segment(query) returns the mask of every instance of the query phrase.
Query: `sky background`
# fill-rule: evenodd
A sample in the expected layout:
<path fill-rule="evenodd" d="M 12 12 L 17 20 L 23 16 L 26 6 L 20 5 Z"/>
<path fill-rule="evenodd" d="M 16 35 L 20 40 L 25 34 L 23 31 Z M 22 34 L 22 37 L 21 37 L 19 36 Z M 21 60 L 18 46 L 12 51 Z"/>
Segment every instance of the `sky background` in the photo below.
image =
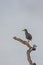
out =
<path fill-rule="evenodd" d="M 38 63 L 36 64 L 39 65 L 43 64 L 43 0 L 0 0 L 0 65 L 29 65 L 28 60 L 27 62 L 26 51 L 29 49 L 27 47 L 23 45 L 19 42 L 15 40 L 13 40 L 13 37 L 16 36 L 22 38 L 24 40 L 26 40 L 24 32 L 22 30 L 26 28 L 27 29 L 29 30 L 27 31 L 31 33 L 33 38 L 31 42 L 30 43 L 31 45 L 36 44 L 37 45 L 37 49 L 34 53 L 33 51 L 31 55 L 33 62 L 34 62 Z"/>

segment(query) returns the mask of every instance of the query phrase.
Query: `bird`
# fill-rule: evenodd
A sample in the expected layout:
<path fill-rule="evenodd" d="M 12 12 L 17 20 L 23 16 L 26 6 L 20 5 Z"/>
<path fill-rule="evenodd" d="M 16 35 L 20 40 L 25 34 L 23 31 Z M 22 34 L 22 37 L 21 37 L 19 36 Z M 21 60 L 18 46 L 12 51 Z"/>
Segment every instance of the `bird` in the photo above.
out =
<path fill-rule="evenodd" d="M 37 45 L 34 44 L 32 48 L 32 50 L 36 50 Z"/>
<path fill-rule="evenodd" d="M 32 40 L 32 35 L 29 33 L 28 33 L 27 29 L 25 29 L 21 31 L 25 31 L 25 35 L 27 40 L 28 40 L 28 42 Z"/>

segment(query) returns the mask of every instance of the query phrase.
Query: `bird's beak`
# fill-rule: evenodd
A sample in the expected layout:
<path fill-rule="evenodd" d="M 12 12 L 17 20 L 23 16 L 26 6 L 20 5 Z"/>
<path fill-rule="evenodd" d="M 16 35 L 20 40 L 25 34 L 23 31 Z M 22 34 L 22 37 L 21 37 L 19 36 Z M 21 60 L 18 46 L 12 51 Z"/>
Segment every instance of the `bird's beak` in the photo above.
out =
<path fill-rule="evenodd" d="M 24 31 L 23 29 L 22 31 Z"/>

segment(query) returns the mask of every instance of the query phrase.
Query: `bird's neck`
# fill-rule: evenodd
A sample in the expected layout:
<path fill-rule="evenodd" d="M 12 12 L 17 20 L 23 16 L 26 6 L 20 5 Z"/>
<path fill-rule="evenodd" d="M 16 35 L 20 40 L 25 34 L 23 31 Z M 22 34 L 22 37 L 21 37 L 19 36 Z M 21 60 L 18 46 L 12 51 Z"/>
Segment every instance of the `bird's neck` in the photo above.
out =
<path fill-rule="evenodd" d="M 25 31 L 25 33 L 28 33 L 28 31 Z"/>

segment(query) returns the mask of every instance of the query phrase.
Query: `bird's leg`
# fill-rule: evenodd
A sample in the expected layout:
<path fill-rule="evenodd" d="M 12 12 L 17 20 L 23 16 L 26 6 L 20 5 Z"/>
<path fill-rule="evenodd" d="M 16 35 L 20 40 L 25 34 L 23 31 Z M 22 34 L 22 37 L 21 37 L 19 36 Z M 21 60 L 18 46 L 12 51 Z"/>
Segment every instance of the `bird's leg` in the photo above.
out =
<path fill-rule="evenodd" d="M 27 41 L 30 42 L 30 40 Z"/>

